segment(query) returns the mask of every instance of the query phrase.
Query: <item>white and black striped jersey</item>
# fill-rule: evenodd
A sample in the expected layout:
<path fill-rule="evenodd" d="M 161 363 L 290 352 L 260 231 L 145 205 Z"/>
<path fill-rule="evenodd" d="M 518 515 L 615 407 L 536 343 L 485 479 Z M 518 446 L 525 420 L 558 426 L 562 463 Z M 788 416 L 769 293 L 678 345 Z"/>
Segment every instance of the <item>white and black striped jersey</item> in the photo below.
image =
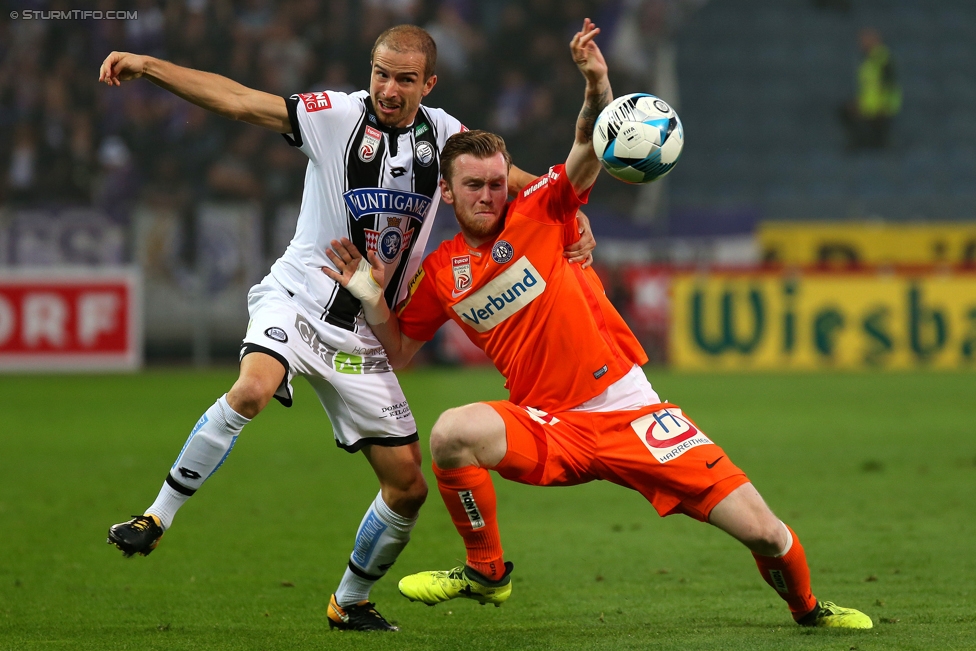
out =
<path fill-rule="evenodd" d="M 294 95 L 286 100 L 293 133 L 284 135 L 289 143 L 300 148 L 309 158 L 296 233 L 282 257 L 271 267 L 271 275 L 311 312 L 330 324 L 356 332 L 361 325 L 359 301 L 320 271 L 322 266 L 333 266 L 325 254 L 332 240 L 347 236 L 361 252 L 372 250 L 388 265 L 386 300 L 392 307 L 405 296 L 408 282 L 418 269 L 440 198 L 440 152 L 449 137 L 465 128 L 460 122 L 442 110 L 421 106 L 411 127 L 392 128 L 381 125 L 374 111 L 367 90 L 349 94 L 329 91 Z"/>

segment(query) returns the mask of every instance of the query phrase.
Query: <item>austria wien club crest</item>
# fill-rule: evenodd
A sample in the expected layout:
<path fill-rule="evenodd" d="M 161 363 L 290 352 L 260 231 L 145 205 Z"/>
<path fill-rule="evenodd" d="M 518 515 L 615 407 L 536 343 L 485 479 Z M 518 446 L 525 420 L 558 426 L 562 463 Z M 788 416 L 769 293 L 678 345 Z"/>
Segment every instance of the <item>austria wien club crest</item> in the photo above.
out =
<path fill-rule="evenodd" d="M 499 240 L 493 245 L 491 253 L 492 259 L 499 264 L 504 264 L 510 261 L 514 256 L 514 249 L 510 243 L 504 240 Z"/>

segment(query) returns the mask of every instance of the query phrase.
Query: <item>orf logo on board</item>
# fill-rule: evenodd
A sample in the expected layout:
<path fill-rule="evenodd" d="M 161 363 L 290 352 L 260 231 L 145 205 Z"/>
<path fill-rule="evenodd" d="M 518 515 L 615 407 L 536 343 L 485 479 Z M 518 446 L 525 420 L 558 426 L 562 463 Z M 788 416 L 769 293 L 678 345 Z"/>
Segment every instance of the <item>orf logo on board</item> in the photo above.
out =
<path fill-rule="evenodd" d="M 662 463 L 668 462 L 694 447 L 705 444 L 713 444 L 710 440 L 684 417 L 680 409 L 675 407 L 668 407 L 637 419 L 630 424 L 633 430 L 656 459 Z"/>

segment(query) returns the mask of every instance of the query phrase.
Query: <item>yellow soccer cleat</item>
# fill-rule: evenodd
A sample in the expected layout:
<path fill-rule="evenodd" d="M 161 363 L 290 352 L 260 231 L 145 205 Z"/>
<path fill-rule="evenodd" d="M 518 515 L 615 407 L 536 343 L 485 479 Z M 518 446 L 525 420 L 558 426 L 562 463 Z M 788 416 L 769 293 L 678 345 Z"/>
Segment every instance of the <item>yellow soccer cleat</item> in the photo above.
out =
<path fill-rule="evenodd" d="M 869 616 L 855 609 L 842 607 L 830 601 L 821 601 L 813 611 L 796 622 L 801 625 L 833 628 L 856 629 L 873 629 L 873 621 Z"/>
<path fill-rule="evenodd" d="M 400 580 L 398 586 L 400 593 L 411 601 L 419 601 L 430 606 L 456 598 L 465 598 L 477 601 L 483 605 L 489 603 L 499 607 L 511 594 L 511 574 L 513 567 L 512 562 L 505 562 L 506 572 L 500 581 L 491 581 L 468 566 L 458 567 L 448 571 L 427 571 L 407 576 Z"/>

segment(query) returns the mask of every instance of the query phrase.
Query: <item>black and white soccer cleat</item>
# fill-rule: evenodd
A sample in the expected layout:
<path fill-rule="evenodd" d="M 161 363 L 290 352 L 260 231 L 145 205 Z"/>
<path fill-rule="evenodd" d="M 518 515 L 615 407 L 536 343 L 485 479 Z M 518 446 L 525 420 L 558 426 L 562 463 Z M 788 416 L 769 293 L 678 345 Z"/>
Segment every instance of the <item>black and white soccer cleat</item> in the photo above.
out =
<path fill-rule="evenodd" d="M 138 515 L 129 521 L 113 525 L 108 532 L 107 544 L 113 544 L 122 551 L 125 557 L 130 557 L 136 554 L 147 556 L 155 549 L 164 532 L 159 519 L 153 515 Z"/>
<path fill-rule="evenodd" d="M 339 606 L 333 593 L 327 611 L 330 629 L 362 631 L 400 631 L 399 627 L 389 623 L 376 609 L 372 602 L 366 601 L 347 606 Z"/>

